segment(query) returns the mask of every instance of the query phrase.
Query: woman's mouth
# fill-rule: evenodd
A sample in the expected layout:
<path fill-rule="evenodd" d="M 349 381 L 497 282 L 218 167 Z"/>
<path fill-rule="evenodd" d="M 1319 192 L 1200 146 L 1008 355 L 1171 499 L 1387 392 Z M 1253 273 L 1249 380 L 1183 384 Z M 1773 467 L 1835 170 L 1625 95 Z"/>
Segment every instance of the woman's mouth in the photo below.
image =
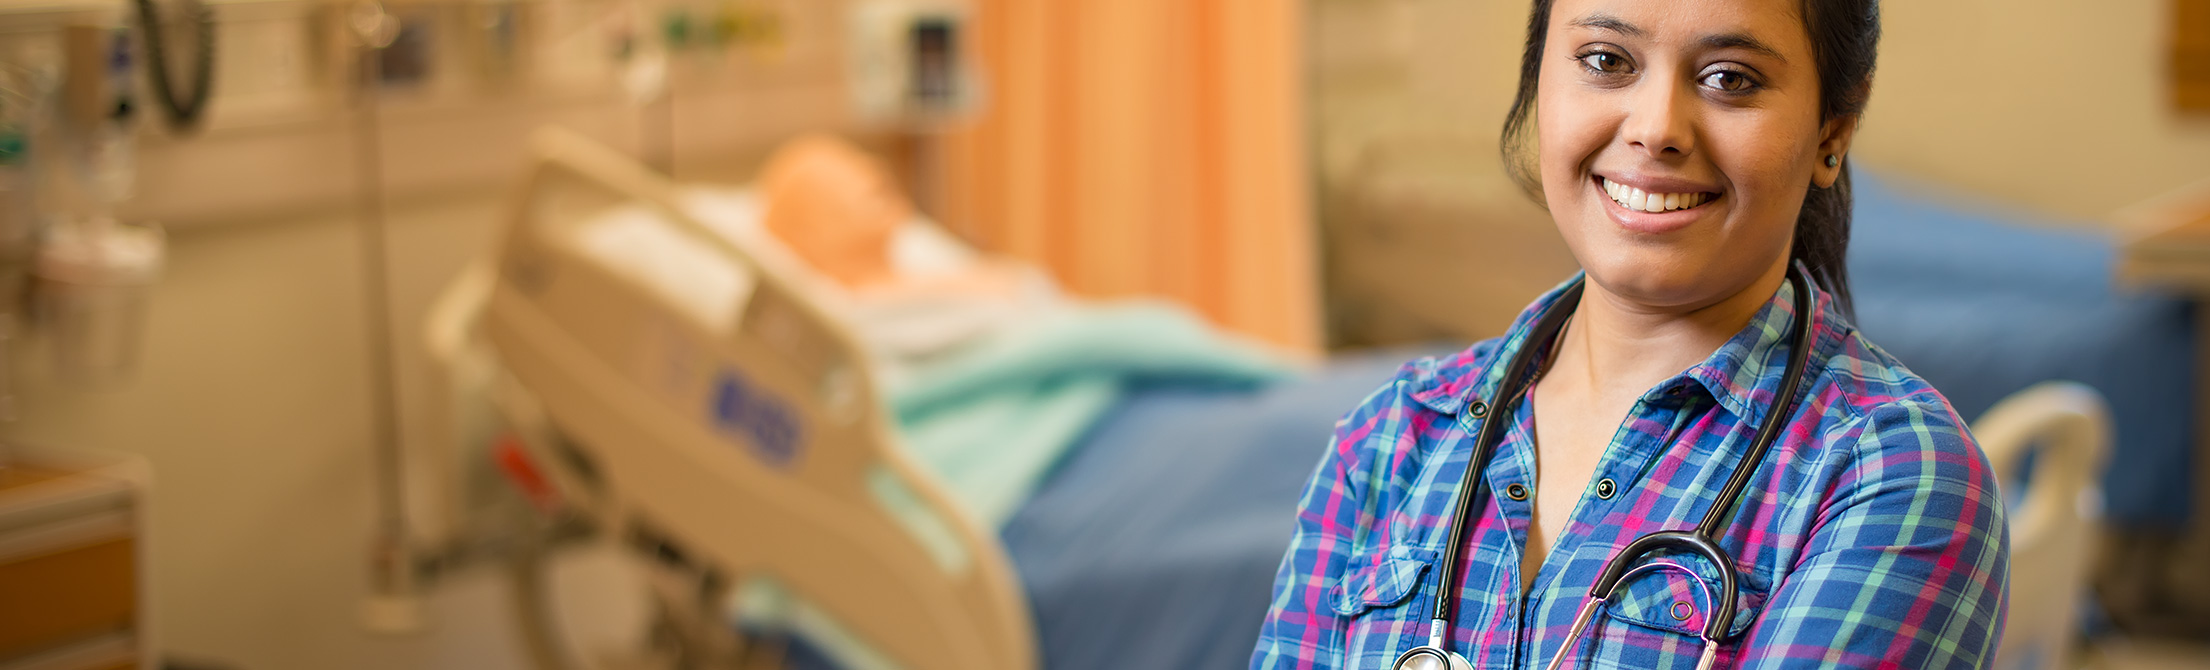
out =
<path fill-rule="evenodd" d="M 1703 192 L 1677 193 L 1649 193 L 1638 188 L 1616 183 L 1598 176 L 1602 188 L 1612 200 L 1627 210 L 1651 213 L 1658 213 L 1676 210 L 1691 209 L 1706 203 L 1715 198 L 1715 194 Z"/>

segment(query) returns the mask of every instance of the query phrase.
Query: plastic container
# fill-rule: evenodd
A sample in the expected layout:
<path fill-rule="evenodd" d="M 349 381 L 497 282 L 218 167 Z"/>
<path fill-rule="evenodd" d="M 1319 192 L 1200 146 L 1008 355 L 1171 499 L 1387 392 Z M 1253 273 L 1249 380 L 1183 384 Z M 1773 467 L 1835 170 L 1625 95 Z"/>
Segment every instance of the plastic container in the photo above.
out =
<path fill-rule="evenodd" d="M 33 268 L 36 289 L 34 313 L 44 333 L 55 374 L 66 384 L 94 388 L 109 386 L 130 378 L 136 369 L 149 295 L 164 263 L 164 234 L 158 226 L 127 226 L 108 222 L 56 224 L 40 249 Z"/>

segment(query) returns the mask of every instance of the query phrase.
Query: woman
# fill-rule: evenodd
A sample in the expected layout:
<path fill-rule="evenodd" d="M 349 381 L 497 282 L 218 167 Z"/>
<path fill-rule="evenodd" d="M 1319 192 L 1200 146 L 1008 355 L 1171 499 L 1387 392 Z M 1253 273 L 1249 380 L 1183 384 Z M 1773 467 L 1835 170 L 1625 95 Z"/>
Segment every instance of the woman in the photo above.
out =
<path fill-rule="evenodd" d="M 1306 492 L 1252 663 L 1254 668 L 1452 667 L 1459 663 L 1410 651 L 1425 645 L 1460 655 L 1474 667 L 1979 667 L 1993 654 L 2005 607 L 2007 540 L 2001 505 L 1985 459 L 1944 397 L 1854 330 L 1844 263 L 1850 206 L 1844 157 L 1869 92 L 1879 25 L 1874 0 L 1536 0 L 1504 146 L 1516 178 L 1548 207 L 1584 275 L 1534 302 L 1506 335 L 1445 358 L 1414 362 L 1342 421 Z M 1750 472 L 1738 504 L 1721 508 L 1712 538 L 1739 577 L 1732 612 L 1707 629 L 1721 567 L 1695 553 L 1646 555 L 1599 607 L 1589 591 L 1616 552 L 1649 532 L 1692 529 L 1721 501 L 1719 491 L 1748 456 L 1768 412 L 1778 412 L 1774 443 Z M 1499 435 L 1467 506 L 1460 550 L 1448 546 L 1479 429 L 1493 410 Z M 1788 365 L 1801 359 L 1800 392 L 1781 398 Z M 1807 348 L 1788 336 L 1800 318 L 1809 332 Z M 1519 379 L 1506 379 L 1511 360 L 1530 360 Z M 1585 611 L 1590 623 L 1577 638 L 1572 625 Z M 1816 281 L 1790 281 L 1795 266 Z"/>

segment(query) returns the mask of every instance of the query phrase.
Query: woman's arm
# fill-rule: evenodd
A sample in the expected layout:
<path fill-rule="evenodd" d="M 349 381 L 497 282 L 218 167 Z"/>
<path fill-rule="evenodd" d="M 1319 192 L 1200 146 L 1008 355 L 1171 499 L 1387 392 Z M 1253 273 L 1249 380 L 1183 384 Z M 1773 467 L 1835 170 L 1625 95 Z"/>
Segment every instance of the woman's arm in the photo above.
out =
<path fill-rule="evenodd" d="M 1361 450 L 1382 412 L 1377 410 L 1396 394 L 1393 382 L 1370 396 L 1336 425 L 1329 445 L 1299 501 L 1294 535 L 1275 578 L 1272 603 L 1263 622 L 1251 663 L 1252 670 L 1319 670 L 1337 667 L 1345 640 L 1345 621 L 1333 608 L 1328 596 L 1341 577 L 1357 542 L 1364 538 L 1360 530 L 1372 524 L 1367 478 L 1360 475 Z"/>
<path fill-rule="evenodd" d="M 1992 660 L 2007 604 L 2008 536 L 2001 500 L 1987 461 L 1948 406 L 1939 402 L 1903 401 L 1882 406 L 1866 417 L 1855 440 L 1833 445 L 1851 450 L 1801 559 L 1771 597 L 1749 636 L 1740 667 L 1978 668 Z"/>

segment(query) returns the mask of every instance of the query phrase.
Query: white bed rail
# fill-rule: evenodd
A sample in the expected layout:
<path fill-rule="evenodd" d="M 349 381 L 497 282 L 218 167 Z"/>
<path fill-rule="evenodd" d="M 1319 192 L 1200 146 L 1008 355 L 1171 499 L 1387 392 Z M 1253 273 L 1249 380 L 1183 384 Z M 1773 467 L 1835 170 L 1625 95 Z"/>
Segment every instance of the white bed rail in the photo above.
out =
<path fill-rule="evenodd" d="M 483 328 L 516 387 L 559 436 L 524 436 L 535 452 L 568 450 L 549 459 L 563 488 L 614 533 L 668 543 L 725 583 L 765 575 L 813 605 L 881 657 L 911 670 L 1032 670 L 1037 662 L 1029 607 L 994 530 L 983 526 L 900 447 L 859 342 L 789 281 L 686 213 L 668 182 L 619 154 L 571 133 L 548 129 L 536 140 L 539 161 L 525 184 L 500 252 Z M 732 324 L 705 323 L 671 307 L 640 283 L 587 259 L 564 234 L 554 200 L 595 190 L 601 203 L 641 203 L 685 236 L 743 271 L 746 285 Z"/>
<path fill-rule="evenodd" d="M 1993 667 L 2004 670 L 2071 667 L 2070 656 L 2079 638 L 2080 603 L 2087 590 L 2088 573 L 2101 540 L 2098 524 L 2101 506 L 2100 477 L 2112 436 L 2106 401 L 2092 388 L 2072 382 L 2044 382 L 2005 398 L 1975 421 L 1972 432 L 1991 461 L 2011 516 L 2010 599 L 2006 626 Z M 2030 473 L 2022 469 L 2029 454 L 2033 457 Z M 2021 493 L 2021 474 L 2031 481 Z"/>

